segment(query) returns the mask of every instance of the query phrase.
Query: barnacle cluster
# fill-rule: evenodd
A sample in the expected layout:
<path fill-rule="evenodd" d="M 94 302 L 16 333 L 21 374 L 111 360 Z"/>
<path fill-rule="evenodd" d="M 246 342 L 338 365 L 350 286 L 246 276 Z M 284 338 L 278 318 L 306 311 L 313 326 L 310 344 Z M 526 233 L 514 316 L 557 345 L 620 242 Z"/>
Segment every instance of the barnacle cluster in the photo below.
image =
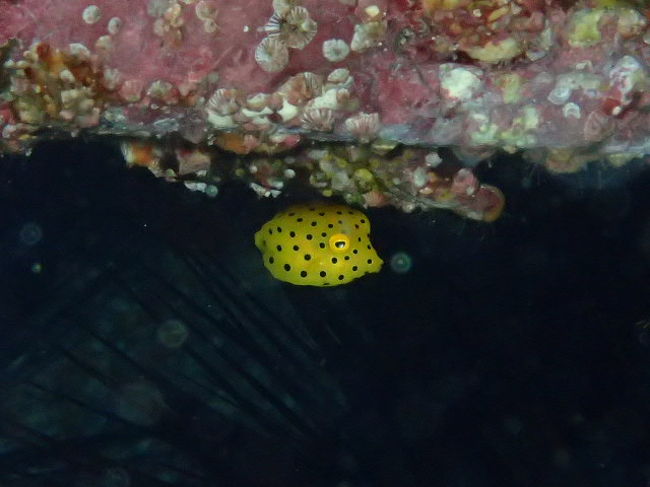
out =
<path fill-rule="evenodd" d="M 346 68 L 337 68 L 325 76 L 310 72 L 302 72 L 290 77 L 272 93 L 257 93 L 249 95 L 235 88 L 219 88 L 209 98 L 205 106 L 207 119 L 211 126 L 218 130 L 229 129 L 238 129 L 248 135 L 271 134 L 280 126 L 319 132 L 331 132 L 338 122 L 346 118 L 345 127 L 354 136 L 370 140 L 376 135 L 380 127 L 378 115 L 361 113 L 348 117 L 358 106 L 358 101 L 353 95 L 354 79 Z"/>
<path fill-rule="evenodd" d="M 15 107 L 18 121 L 28 124 L 48 124 L 54 126 L 68 123 L 77 128 L 85 128 L 97 125 L 103 104 L 102 98 L 97 95 L 105 89 L 100 83 L 102 74 L 96 71 L 90 61 L 90 53 L 82 44 L 70 44 L 66 50 L 55 49 L 44 43 L 36 43 L 28 50 L 24 52 L 22 60 L 17 62 L 9 61 L 3 65 L 11 71 L 10 79 L 11 84 L 8 94 Z"/>
<path fill-rule="evenodd" d="M 311 17 L 308 10 L 304 7 L 288 2 L 273 2 L 274 12 L 266 24 L 260 29 L 267 34 L 258 45 L 255 51 L 255 60 L 263 70 L 272 73 L 282 71 L 289 62 L 289 48 L 296 49 L 303 49 L 312 41 L 317 31 L 317 24 Z"/>

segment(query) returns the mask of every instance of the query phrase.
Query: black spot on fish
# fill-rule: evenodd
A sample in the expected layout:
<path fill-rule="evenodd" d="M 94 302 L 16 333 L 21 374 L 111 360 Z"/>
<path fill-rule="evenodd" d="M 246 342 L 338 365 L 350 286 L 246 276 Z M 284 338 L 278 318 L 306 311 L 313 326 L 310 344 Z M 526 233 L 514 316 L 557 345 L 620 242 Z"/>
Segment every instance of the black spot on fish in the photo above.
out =
<path fill-rule="evenodd" d="M 331 261 L 334 265 L 335 264 L 338 262 L 338 259 L 335 257 L 332 257 Z"/>
<path fill-rule="evenodd" d="M 300 276 L 304 278 L 305 277 L 307 276 L 307 272 L 303 270 L 303 271 L 300 272 Z"/>
<path fill-rule="evenodd" d="M 319 212 L 319 214 L 318 212 L 319 216 L 323 216 L 326 214 L 323 212 Z"/>
<path fill-rule="evenodd" d="M 296 235 L 297 234 L 293 231 L 292 230 L 289 234 L 291 238 L 294 238 Z"/>
<path fill-rule="evenodd" d="M 327 233 L 326 232 L 322 232 L 321 235 L 322 237 L 326 237 L 327 235 Z"/>
<path fill-rule="evenodd" d="M 321 242 L 319 245 L 320 248 L 323 249 L 325 248 L 325 243 Z"/>
<path fill-rule="evenodd" d="M 358 254 L 358 250 L 356 249 L 354 249 L 353 252 L 353 254 Z"/>
<path fill-rule="evenodd" d="M 372 259 L 368 259 L 367 262 L 368 264 L 372 264 L 373 260 L 372 262 Z"/>
<path fill-rule="evenodd" d="M 304 221 L 303 218 L 297 218 L 296 221 L 298 222 L 302 222 Z"/>
<path fill-rule="evenodd" d="M 294 245 L 293 248 L 294 251 L 298 251 L 299 250 L 299 246 L 298 245 Z"/>
<path fill-rule="evenodd" d="M 311 224 L 312 227 L 314 227 L 318 224 L 317 223 L 316 221 L 312 221 Z"/>
<path fill-rule="evenodd" d="M 307 234 L 306 237 L 307 240 L 311 240 L 313 239 L 313 235 L 311 234 Z"/>
<path fill-rule="evenodd" d="M 350 260 L 350 257 L 346 255 L 344 258 L 346 261 Z"/>
<path fill-rule="evenodd" d="M 291 266 L 288 264 L 284 264 L 284 269 L 285 271 L 289 271 L 291 270 Z"/>
<path fill-rule="evenodd" d="M 277 244 L 276 249 L 281 252 L 282 250 L 282 246 L 280 245 L 278 245 Z"/>
<path fill-rule="evenodd" d="M 326 277 L 327 274 L 326 271 L 320 271 L 319 275 L 321 276 L 319 277 Z"/>
<path fill-rule="evenodd" d="M 328 224 L 328 228 L 333 228 L 334 225 L 332 224 Z"/>
<path fill-rule="evenodd" d="M 358 267 L 357 266 L 353 266 L 352 269 L 352 271 L 356 272 L 358 269 Z"/>
<path fill-rule="evenodd" d="M 305 260 L 307 261 L 311 260 L 311 255 L 309 254 L 305 254 L 304 257 Z"/>
<path fill-rule="evenodd" d="M 281 233 L 282 232 L 282 228 L 278 226 L 277 229 L 278 233 Z"/>
<path fill-rule="evenodd" d="M 338 278 L 338 280 L 342 280 L 344 279 L 344 275 L 339 275 Z"/>
<path fill-rule="evenodd" d="M 269 257 L 268 261 L 271 265 L 272 264 L 274 263 L 274 259 L 273 257 Z"/>

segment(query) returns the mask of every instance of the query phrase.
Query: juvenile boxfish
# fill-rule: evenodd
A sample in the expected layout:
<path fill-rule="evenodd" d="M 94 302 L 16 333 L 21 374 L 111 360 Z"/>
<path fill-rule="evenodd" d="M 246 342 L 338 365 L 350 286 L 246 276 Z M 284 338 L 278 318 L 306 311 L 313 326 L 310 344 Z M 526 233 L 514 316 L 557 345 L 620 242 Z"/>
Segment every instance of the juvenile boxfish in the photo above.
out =
<path fill-rule="evenodd" d="M 368 273 L 378 272 L 383 264 L 372 245 L 370 239 L 370 224 L 368 219 L 362 212 L 343 205 L 312 203 L 312 204 L 292 206 L 277 214 L 255 234 L 255 244 L 262 253 L 265 266 L 275 278 L 297 285 L 332 286 L 348 283 Z"/>

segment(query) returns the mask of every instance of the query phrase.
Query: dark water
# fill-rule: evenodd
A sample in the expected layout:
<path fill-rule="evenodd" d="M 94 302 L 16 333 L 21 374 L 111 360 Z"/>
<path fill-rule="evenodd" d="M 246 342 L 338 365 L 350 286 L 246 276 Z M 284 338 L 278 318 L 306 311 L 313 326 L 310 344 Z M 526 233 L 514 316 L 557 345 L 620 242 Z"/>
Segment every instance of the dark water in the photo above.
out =
<path fill-rule="evenodd" d="M 401 275 L 387 266 L 378 274 L 338 288 L 298 288 L 272 280 L 253 245 L 253 232 L 280 208 L 306 197 L 297 190 L 278 200 L 259 200 L 243 186 L 228 184 L 214 200 L 153 178 L 146 171 L 126 170 L 113 145 L 80 142 L 41 145 L 29 159 L 6 157 L 0 161 L 0 485 L 5 486 L 437 486 L 646 486 L 650 478 L 650 174 L 639 165 L 615 171 L 598 165 L 579 175 L 551 177 L 513 158 L 480 170 L 482 179 L 500 187 L 508 197 L 506 214 L 493 225 L 477 224 L 443 212 L 407 215 L 388 209 L 370 210 L 374 244 L 386 262 L 399 251 L 412 257 L 413 269 Z"/>

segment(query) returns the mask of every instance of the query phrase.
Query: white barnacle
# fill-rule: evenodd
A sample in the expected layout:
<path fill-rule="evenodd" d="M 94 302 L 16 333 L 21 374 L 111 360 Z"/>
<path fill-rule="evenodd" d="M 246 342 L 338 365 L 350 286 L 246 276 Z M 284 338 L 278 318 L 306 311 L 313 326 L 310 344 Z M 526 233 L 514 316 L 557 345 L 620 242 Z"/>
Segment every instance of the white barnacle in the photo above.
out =
<path fill-rule="evenodd" d="M 73 83 L 77 80 L 76 79 L 74 75 L 69 69 L 65 68 L 59 74 L 59 79 L 62 81 L 69 83 Z"/>
<path fill-rule="evenodd" d="M 289 11 L 293 7 L 299 5 L 299 0 L 272 0 L 272 4 L 274 12 L 281 15 Z"/>
<path fill-rule="evenodd" d="M 207 19 L 203 21 L 203 28 L 206 33 L 211 34 L 217 32 L 219 29 L 218 24 L 212 19 Z"/>
<path fill-rule="evenodd" d="M 119 70 L 112 68 L 104 68 L 101 80 L 102 86 L 109 90 L 114 90 L 118 88 L 122 80 L 122 76 Z"/>
<path fill-rule="evenodd" d="M 387 26 L 386 21 L 373 21 L 355 25 L 354 34 L 350 46 L 352 51 L 357 52 L 362 52 L 373 47 L 379 46 L 385 37 Z"/>
<path fill-rule="evenodd" d="M 304 84 L 305 90 L 305 94 L 308 98 L 312 98 L 321 94 L 323 86 L 323 76 L 310 72 L 304 72 L 297 76 L 302 76 Z"/>
<path fill-rule="evenodd" d="M 172 0 L 149 0 L 147 7 L 147 11 L 148 15 L 155 18 L 163 16 L 167 10 L 172 4 Z"/>
<path fill-rule="evenodd" d="M 196 4 L 195 9 L 195 14 L 198 19 L 203 21 L 210 20 L 214 19 L 217 15 L 217 11 L 216 7 L 209 2 L 204 0 L 201 0 Z"/>
<path fill-rule="evenodd" d="M 351 75 L 348 69 L 344 68 L 337 68 L 328 75 L 327 80 L 328 85 L 335 85 L 342 88 L 351 89 L 354 84 L 354 79 Z"/>
<path fill-rule="evenodd" d="M 218 88 L 208 100 L 206 107 L 209 111 L 213 111 L 221 115 L 230 115 L 238 111 L 240 107 L 241 94 L 238 90 L 234 89 Z"/>
<path fill-rule="evenodd" d="M 351 99 L 350 91 L 346 88 L 340 88 L 335 87 L 325 90 L 321 96 L 315 98 L 309 102 L 309 107 L 322 108 L 329 108 L 333 110 L 347 109 Z"/>
<path fill-rule="evenodd" d="M 147 95 L 155 98 L 163 98 L 172 90 L 173 86 L 170 82 L 163 80 L 154 80 L 150 85 L 147 91 Z"/>
<path fill-rule="evenodd" d="M 290 103 L 286 100 L 283 100 L 283 104 L 281 108 L 277 110 L 277 114 L 281 117 L 282 121 L 285 122 L 291 120 L 298 115 L 298 111 L 299 111 L 297 106 Z"/>
<path fill-rule="evenodd" d="M 439 65 L 439 73 L 442 95 L 451 100 L 463 102 L 472 99 L 482 86 L 481 76 L 483 72 L 481 70 L 464 68 L 451 63 Z"/>
<path fill-rule="evenodd" d="M 323 52 L 323 56 L 330 62 L 339 62 L 344 60 L 348 56 L 350 49 L 348 45 L 344 40 L 340 39 L 330 39 L 323 42 L 322 48 Z"/>
<path fill-rule="evenodd" d="M 282 13 L 275 12 L 263 29 L 271 36 L 278 36 L 289 48 L 301 49 L 310 43 L 316 34 L 317 30 L 317 23 L 310 17 L 309 12 L 305 7 L 295 6 Z"/>
<path fill-rule="evenodd" d="M 568 102 L 563 106 L 562 111 L 564 118 L 570 118 L 581 119 L 581 111 L 580 106 L 572 102 Z"/>
<path fill-rule="evenodd" d="M 246 105 L 249 110 L 258 111 L 258 112 L 268 108 L 269 98 L 270 100 L 270 95 L 265 93 L 259 93 L 252 95 L 248 96 L 246 100 Z"/>
<path fill-rule="evenodd" d="M 69 54 L 77 61 L 87 61 L 91 58 L 91 53 L 89 49 L 83 44 L 79 43 L 71 43 L 68 47 Z"/>
<path fill-rule="evenodd" d="M 100 20 L 101 16 L 101 11 L 99 7 L 95 5 L 89 5 L 83 10 L 82 14 L 82 18 L 85 23 L 90 25 L 94 24 Z"/>
<path fill-rule="evenodd" d="M 310 72 L 303 72 L 291 77 L 286 81 L 276 90 L 276 94 L 288 99 L 295 103 L 302 105 L 307 101 L 321 95 L 323 84 L 323 76 Z"/>
<path fill-rule="evenodd" d="M 301 120 L 302 128 L 323 132 L 330 132 L 333 128 L 335 119 L 333 110 L 328 108 L 306 107 L 302 115 Z"/>
<path fill-rule="evenodd" d="M 108 22 L 107 26 L 107 30 L 110 35 L 116 35 L 121 29 L 123 21 L 118 17 L 112 17 Z"/>
<path fill-rule="evenodd" d="M 104 35 L 99 37 L 95 43 L 95 50 L 98 52 L 107 53 L 113 50 L 113 43 L 112 38 L 108 35 Z"/>
<path fill-rule="evenodd" d="M 358 138 L 362 142 L 366 143 L 373 139 L 377 134 L 381 126 L 378 113 L 369 113 L 361 112 L 349 118 L 345 122 L 345 129 L 351 134 Z"/>
<path fill-rule="evenodd" d="M 287 65 L 289 61 L 289 53 L 286 45 L 278 36 L 270 36 L 264 38 L 257 47 L 255 53 L 255 59 L 258 64 L 264 71 L 272 73 L 282 71 Z"/>
<path fill-rule="evenodd" d="M 269 19 L 265 25 L 260 29 L 270 35 L 278 35 L 280 34 L 283 22 L 283 16 L 275 12 Z"/>

